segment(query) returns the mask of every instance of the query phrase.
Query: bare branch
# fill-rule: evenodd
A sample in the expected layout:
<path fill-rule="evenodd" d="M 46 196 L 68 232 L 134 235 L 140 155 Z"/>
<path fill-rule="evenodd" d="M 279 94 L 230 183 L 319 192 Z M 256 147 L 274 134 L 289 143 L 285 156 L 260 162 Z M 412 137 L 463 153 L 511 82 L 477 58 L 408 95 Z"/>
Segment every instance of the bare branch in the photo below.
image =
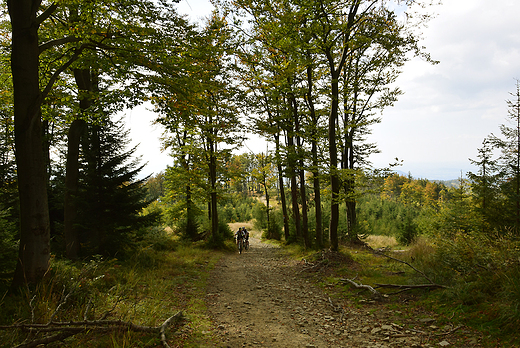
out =
<path fill-rule="evenodd" d="M 0 329 L 18 329 L 35 334 L 39 334 L 57 332 L 56 335 L 33 339 L 32 341 L 21 344 L 15 347 L 20 348 L 35 347 L 44 344 L 59 341 L 77 334 L 87 332 L 109 332 L 123 330 L 128 331 L 154 333 L 159 333 L 162 345 L 166 348 L 170 347 L 167 342 L 166 333 L 167 328 L 175 322 L 179 322 L 184 318 L 183 313 L 180 311 L 174 315 L 165 320 L 163 324 L 155 327 L 151 326 L 145 326 L 119 320 L 104 320 L 57 322 L 50 321 L 45 324 L 16 324 L 8 326 L 0 326 Z"/>
<path fill-rule="evenodd" d="M 54 11 L 58 8 L 58 4 L 55 2 L 54 2 L 41 14 L 36 18 L 36 23 L 38 26 L 42 23 L 54 13 Z"/>
<path fill-rule="evenodd" d="M 376 251 L 375 254 L 384 256 L 395 261 L 403 263 L 407 265 L 420 274 L 429 281 L 429 282 L 433 284 L 434 282 L 423 272 L 419 270 L 409 263 L 405 261 L 395 258 L 386 254 L 385 253 Z"/>
<path fill-rule="evenodd" d="M 419 284 L 411 285 L 391 284 L 376 284 L 375 283 L 376 287 L 383 288 L 390 288 L 407 289 L 428 288 L 446 288 L 446 286 L 432 283 L 433 284 Z"/>
<path fill-rule="evenodd" d="M 373 295 L 376 299 L 381 299 L 383 298 L 381 294 L 376 290 L 372 287 L 368 285 L 358 284 L 356 283 L 352 280 L 344 278 L 343 277 L 340 281 L 349 283 L 355 287 L 357 288 L 369 290 Z"/>
<path fill-rule="evenodd" d="M 68 61 L 65 63 L 53 73 L 41 95 L 43 99 L 44 98 L 45 98 L 52 89 L 53 86 L 55 82 L 58 78 L 60 74 L 68 68 L 72 63 L 78 59 L 84 49 L 88 47 L 88 45 L 86 44 L 82 44 L 79 48 L 75 49 L 75 50 L 74 54 L 70 57 Z"/>
<path fill-rule="evenodd" d="M 72 42 L 77 42 L 81 41 L 81 39 L 77 37 L 71 36 L 67 37 L 48 41 L 44 43 L 39 46 L 39 52 L 40 54 L 46 50 L 61 45 Z"/>

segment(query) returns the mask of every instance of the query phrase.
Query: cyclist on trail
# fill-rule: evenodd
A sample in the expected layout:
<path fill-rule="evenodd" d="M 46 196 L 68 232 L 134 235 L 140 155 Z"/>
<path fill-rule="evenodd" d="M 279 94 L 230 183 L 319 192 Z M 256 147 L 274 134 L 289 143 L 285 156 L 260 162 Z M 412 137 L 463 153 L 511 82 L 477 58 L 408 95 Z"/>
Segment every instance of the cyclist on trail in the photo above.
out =
<path fill-rule="evenodd" d="M 240 227 L 238 231 L 235 234 L 236 242 L 240 252 L 241 252 L 240 243 L 244 238 L 245 237 L 244 232 L 242 229 L 242 227 Z"/>
<path fill-rule="evenodd" d="M 249 233 L 244 226 L 243 228 L 242 226 L 242 230 L 244 235 L 244 244 L 246 248 L 246 251 L 249 247 Z"/>

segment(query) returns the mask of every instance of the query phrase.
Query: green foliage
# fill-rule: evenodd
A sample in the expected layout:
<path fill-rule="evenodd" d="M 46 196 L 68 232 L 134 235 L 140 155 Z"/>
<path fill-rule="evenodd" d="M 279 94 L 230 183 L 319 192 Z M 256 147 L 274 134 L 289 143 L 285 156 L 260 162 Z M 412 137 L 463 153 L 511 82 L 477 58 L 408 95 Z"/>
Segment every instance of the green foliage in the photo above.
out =
<path fill-rule="evenodd" d="M 397 238 L 398 242 L 402 245 L 409 245 L 417 238 L 418 234 L 417 224 L 414 222 L 413 213 L 407 211 L 404 215 L 400 217 L 398 224 L 398 234 Z"/>
<path fill-rule="evenodd" d="M 18 246 L 17 233 L 18 235 L 17 224 L 12 219 L 10 209 L 0 210 L 0 274 L 8 274 L 14 270 L 16 263 L 16 257 L 18 250 Z M 4 281 L 3 276 L 0 281 Z"/>
<path fill-rule="evenodd" d="M 280 208 L 274 208 L 276 209 L 271 209 L 269 223 L 267 224 L 267 228 L 263 229 L 262 238 L 266 239 L 277 240 L 281 240 L 283 231 L 283 219 L 282 212 Z"/>
<path fill-rule="evenodd" d="M 79 207 L 78 221 L 81 227 L 80 239 L 84 255 L 100 254 L 105 255 L 115 255 L 132 247 L 135 241 L 132 235 L 140 228 L 155 223 L 158 217 L 155 211 L 145 216 L 140 213 L 150 203 L 145 200 L 147 191 L 144 185 L 144 179 L 136 181 L 136 177 L 143 167 L 138 165 L 139 159 L 131 159 L 136 149 L 125 150 L 128 134 L 120 123 L 107 122 L 103 124 L 90 125 L 84 140 L 82 150 L 84 159 L 81 167 L 80 182 L 80 191 L 77 198 Z"/>
<path fill-rule="evenodd" d="M 20 293 L 0 297 L 0 325 L 10 325 L 19 321 L 46 324 L 55 312 L 54 320 L 62 322 L 107 319 L 116 319 L 145 326 L 158 326 L 179 310 L 190 314 L 190 337 L 174 337 L 171 331 L 167 333 L 168 339 L 176 341 L 176 345 L 197 347 L 204 345 L 195 338 L 204 337 L 208 345 L 208 335 L 203 335 L 201 331 L 209 330 L 209 321 L 204 304 L 200 300 L 204 295 L 209 273 L 221 255 L 210 250 L 187 244 L 177 243 L 175 250 L 159 251 L 141 244 L 133 258 L 124 261 L 96 256 L 85 262 L 73 262 L 51 258 L 51 268 L 42 282 L 36 287 L 24 290 Z M 57 345 L 82 348 L 103 347 L 144 347 L 160 345 L 158 333 L 147 334 L 126 332 L 105 332 L 101 334 L 89 332 L 65 339 Z M 9 330 L 1 330 L 0 337 L 3 346 L 15 347 L 27 338 L 28 334 L 21 331 Z M 39 336 L 31 335 L 31 340 Z"/>
<path fill-rule="evenodd" d="M 219 220 L 218 229 L 218 233 L 216 236 L 212 236 L 212 238 L 208 238 L 206 241 L 209 248 L 216 249 L 225 249 L 225 242 L 234 238 L 234 232 L 230 228 L 228 224 L 220 219 Z M 204 226 L 204 231 L 210 231 L 211 221 L 207 220 Z M 209 232 L 206 234 L 209 235 Z"/>
<path fill-rule="evenodd" d="M 257 202 L 257 203 L 253 205 L 252 211 L 252 215 L 254 220 L 254 226 L 255 230 L 263 231 L 263 230 L 267 229 L 268 225 L 267 214 L 267 208 L 263 203 Z"/>
<path fill-rule="evenodd" d="M 221 199 L 220 204 L 219 217 L 228 223 L 233 222 L 250 221 L 253 217 L 253 210 L 258 202 L 257 198 L 246 196 L 238 193 L 234 193 L 225 198 Z"/>
<path fill-rule="evenodd" d="M 359 200 L 357 207 L 358 221 L 358 227 L 362 234 L 366 234 L 390 236 L 395 236 L 399 241 L 405 245 L 410 244 L 417 236 L 420 232 L 418 224 L 416 221 L 420 215 L 420 209 L 414 206 L 408 205 L 400 202 L 380 198 L 375 195 L 366 195 Z"/>
<path fill-rule="evenodd" d="M 171 234 L 167 232 L 166 228 L 160 226 L 143 227 L 138 235 L 139 239 L 138 241 L 139 247 L 150 247 L 156 251 L 174 251 L 176 244 Z"/>
<path fill-rule="evenodd" d="M 436 252 L 431 256 L 428 272 L 432 273 L 439 283 L 451 285 L 445 294 L 449 300 L 457 302 L 465 306 L 477 306 L 483 303 L 494 303 L 494 313 L 490 313 L 503 327 L 509 330 L 516 330 L 520 322 L 520 282 L 518 276 L 520 272 L 520 241 L 512 234 L 491 236 L 487 234 L 479 233 L 467 234 L 460 232 L 447 239 L 445 235 L 436 239 Z"/>

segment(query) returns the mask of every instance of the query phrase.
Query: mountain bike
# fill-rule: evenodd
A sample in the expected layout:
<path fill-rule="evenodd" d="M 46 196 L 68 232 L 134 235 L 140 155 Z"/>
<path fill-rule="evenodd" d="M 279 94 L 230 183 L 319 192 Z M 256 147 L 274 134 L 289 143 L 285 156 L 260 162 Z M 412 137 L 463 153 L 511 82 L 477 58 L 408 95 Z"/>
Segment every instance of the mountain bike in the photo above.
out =
<path fill-rule="evenodd" d="M 243 238 L 239 238 L 237 242 L 238 250 L 239 250 L 239 254 L 241 254 L 243 247 Z"/>

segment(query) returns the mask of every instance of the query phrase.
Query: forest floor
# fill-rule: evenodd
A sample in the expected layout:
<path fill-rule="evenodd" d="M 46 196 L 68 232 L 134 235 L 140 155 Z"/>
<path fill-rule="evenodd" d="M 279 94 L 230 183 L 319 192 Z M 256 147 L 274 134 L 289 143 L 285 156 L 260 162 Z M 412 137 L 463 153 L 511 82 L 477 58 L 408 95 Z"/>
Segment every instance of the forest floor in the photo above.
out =
<path fill-rule="evenodd" d="M 218 263 L 210 276 L 206 297 L 207 306 L 213 326 L 212 335 L 219 347 L 300 347 L 362 347 L 366 348 L 401 347 L 489 347 L 485 336 L 462 325 L 439 319 L 435 314 L 410 304 L 409 296 L 395 297 L 391 300 L 375 301 L 367 293 L 354 289 L 355 295 L 359 297 L 357 301 L 338 295 L 338 285 L 328 285 L 326 276 L 318 271 L 309 271 L 306 263 L 290 257 L 280 247 L 262 242 L 256 238 L 251 238 L 251 246 L 248 251 L 225 255 Z"/>

